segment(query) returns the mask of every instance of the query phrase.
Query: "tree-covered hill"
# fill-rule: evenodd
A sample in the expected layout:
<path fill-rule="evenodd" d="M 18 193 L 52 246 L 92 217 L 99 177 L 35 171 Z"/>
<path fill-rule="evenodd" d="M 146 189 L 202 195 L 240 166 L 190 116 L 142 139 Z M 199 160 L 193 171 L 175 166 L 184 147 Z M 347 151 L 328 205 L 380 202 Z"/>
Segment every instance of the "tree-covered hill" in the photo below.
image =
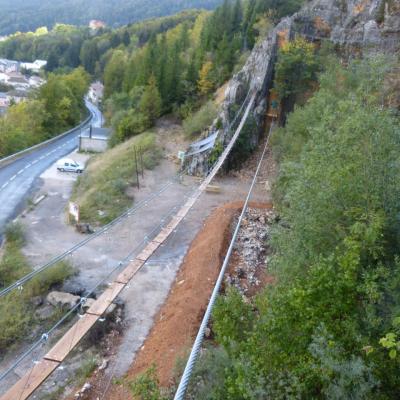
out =
<path fill-rule="evenodd" d="M 91 19 L 99 19 L 112 26 L 116 26 L 149 18 L 170 15 L 187 8 L 199 8 L 212 9 L 219 4 L 222 0 L 159 0 L 155 2 L 148 0 L 63 0 L 55 1 L 47 0 L 0 0 L 0 35 L 9 34 L 18 31 L 27 31 L 34 30 L 40 26 L 52 27 L 56 23 L 65 23 L 77 25 L 87 25 Z"/>

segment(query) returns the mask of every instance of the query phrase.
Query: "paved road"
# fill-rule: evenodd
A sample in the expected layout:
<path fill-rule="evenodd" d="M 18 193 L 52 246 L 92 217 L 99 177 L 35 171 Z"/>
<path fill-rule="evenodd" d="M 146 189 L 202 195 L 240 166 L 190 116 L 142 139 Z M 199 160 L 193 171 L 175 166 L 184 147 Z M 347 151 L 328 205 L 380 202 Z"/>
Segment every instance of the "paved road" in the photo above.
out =
<path fill-rule="evenodd" d="M 78 145 L 78 138 L 81 133 L 81 129 L 77 129 L 69 134 L 49 144 L 26 155 L 3 167 L 0 167 L 0 235 L 8 221 L 15 217 L 20 210 L 21 206 L 28 196 L 31 189 L 36 178 L 52 164 L 67 154 L 73 151 Z M 91 124 L 96 127 L 100 127 L 102 122 L 102 116 L 100 111 L 92 103 L 85 102 L 93 117 L 91 121 L 86 125 L 82 129 L 83 130 L 88 129 Z"/>

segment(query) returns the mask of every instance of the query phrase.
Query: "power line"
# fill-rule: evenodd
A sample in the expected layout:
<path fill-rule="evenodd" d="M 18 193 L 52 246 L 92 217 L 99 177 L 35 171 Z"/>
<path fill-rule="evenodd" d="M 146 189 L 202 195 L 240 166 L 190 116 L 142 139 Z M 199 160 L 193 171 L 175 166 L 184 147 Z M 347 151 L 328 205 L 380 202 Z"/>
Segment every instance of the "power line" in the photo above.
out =
<path fill-rule="evenodd" d="M 224 260 L 217 280 L 210 299 L 207 309 L 205 313 L 197 335 L 188 360 L 175 395 L 174 400 L 183 400 L 185 396 L 186 390 L 195 364 L 203 341 L 205 332 L 217 297 L 223 280 L 226 269 L 229 263 L 232 252 L 245 214 L 247 210 L 251 195 L 257 179 L 258 174 L 268 146 L 273 124 L 271 124 L 270 130 L 266 142 L 250 187 L 241 213 L 239 218 L 232 238 Z"/>
<path fill-rule="evenodd" d="M 162 219 L 160 223 L 152 229 L 148 235 L 121 261 L 102 279 L 99 281 L 81 297 L 80 301 L 53 325 L 47 332 L 43 333 L 39 339 L 31 345 L 29 349 L 18 358 L 13 364 L 13 365 L 0 375 L 0 382 L 10 373 L 27 357 L 42 344 L 47 342 L 52 333 L 59 327 L 76 311 L 86 303 L 87 298 L 93 294 L 99 287 L 108 281 L 113 274 L 127 263 L 131 261 L 132 256 L 140 250 L 142 246 L 148 242 L 150 237 L 153 237 L 155 233 L 159 231 L 161 227 L 165 225 L 167 220 L 174 214 L 179 206 L 173 206 Z M 183 204 L 185 200 L 181 203 Z"/>
<path fill-rule="evenodd" d="M 140 209 L 147 205 L 149 201 L 150 201 L 162 194 L 166 189 L 174 183 L 175 179 L 168 182 L 159 190 L 141 201 L 133 207 L 124 212 L 118 217 L 85 239 L 51 260 L 47 263 L 27 274 L 10 285 L 0 291 L 0 298 L 1 298 L 29 281 L 42 272 L 55 264 L 101 235 L 120 222 L 125 218 L 135 213 Z"/>

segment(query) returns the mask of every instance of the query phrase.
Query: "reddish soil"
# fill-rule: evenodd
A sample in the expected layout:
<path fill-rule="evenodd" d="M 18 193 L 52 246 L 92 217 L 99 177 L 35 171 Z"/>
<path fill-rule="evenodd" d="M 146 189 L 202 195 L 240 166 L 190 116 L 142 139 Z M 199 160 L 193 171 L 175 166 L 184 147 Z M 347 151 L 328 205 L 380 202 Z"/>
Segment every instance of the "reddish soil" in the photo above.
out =
<path fill-rule="evenodd" d="M 159 312 L 154 325 L 141 350 L 137 355 L 135 361 L 127 374 L 127 381 L 132 380 L 139 374 L 155 364 L 161 386 L 167 387 L 172 383 L 173 373 L 177 359 L 185 354 L 192 344 L 205 310 L 220 269 L 231 235 L 231 224 L 234 217 L 244 204 L 241 202 L 233 202 L 216 209 L 206 221 L 202 230 L 198 233 L 187 254 L 166 302 Z M 103 399 L 111 400 L 130 399 L 131 397 L 127 389 L 122 385 L 112 384 Z M 251 203 L 250 206 L 254 208 L 271 208 L 272 204 L 260 203 Z"/>

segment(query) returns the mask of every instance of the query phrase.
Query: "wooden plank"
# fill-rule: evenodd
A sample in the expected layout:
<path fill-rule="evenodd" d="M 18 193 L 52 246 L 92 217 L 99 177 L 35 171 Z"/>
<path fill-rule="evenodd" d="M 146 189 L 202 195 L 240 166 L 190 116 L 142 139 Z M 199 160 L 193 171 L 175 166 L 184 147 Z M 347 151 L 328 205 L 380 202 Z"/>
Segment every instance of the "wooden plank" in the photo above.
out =
<path fill-rule="evenodd" d="M 181 208 L 177 214 L 178 217 L 182 217 L 182 219 L 186 216 L 189 211 L 191 207 L 190 205 L 186 205 L 185 203 L 185 205 L 181 207 Z"/>
<path fill-rule="evenodd" d="M 221 191 L 221 187 L 213 185 L 208 185 L 206 189 L 207 192 L 220 193 Z"/>
<path fill-rule="evenodd" d="M 160 245 L 160 243 L 153 241 L 151 241 L 136 258 L 140 260 L 147 261 L 150 256 L 155 252 Z"/>
<path fill-rule="evenodd" d="M 173 217 L 166 227 L 167 229 L 171 229 L 171 231 L 175 229 L 180 222 L 181 222 L 182 218 L 177 215 L 174 217 Z"/>
<path fill-rule="evenodd" d="M 190 197 L 189 198 L 187 202 L 186 201 L 185 205 L 191 207 L 189 208 L 193 207 L 193 206 L 197 200 L 200 194 L 200 192 L 198 195 L 196 194 Z"/>
<path fill-rule="evenodd" d="M 62 362 L 66 358 L 70 351 L 74 348 L 90 329 L 94 325 L 98 318 L 97 315 L 88 314 L 84 314 L 66 333 L 53 347 L 44 357 L 45 359 L 55 361 Z"/>
<path fill-rule="evenodd" d="M 47 378 L 60 364 L 59 362 L 48 360 L 42 359 L 39 363 L 35 364 L 32 369 L 27 372 L 21 379 L 4 394 L 0 398 L 0 400 L 24 400 L 28 398 Z"/>
<path fill-rule="evenodd" d="M 117 282 L 113 282 L 102 294 L 91 306 L 87 311 L 87 313 L 99 316 L 103 315 L 103 314 L 118 295 L 122 291 L 125 286 L 125 284 Z"/>
<path fill-rule="evenodd" d="M 162 244 L 168 237 L 172 232 L 173 229 L 167 228 L 163 228 L 160 232 L 153 240 L 155 242 Z"/>
<path fill-rule="evenodd" d="M 115 282 L 126 284 L 130 281 L 139 269 L 144 265 L 144 261 L 138 259 L 134 259 L 117 277 L 115 280 Z"/>

